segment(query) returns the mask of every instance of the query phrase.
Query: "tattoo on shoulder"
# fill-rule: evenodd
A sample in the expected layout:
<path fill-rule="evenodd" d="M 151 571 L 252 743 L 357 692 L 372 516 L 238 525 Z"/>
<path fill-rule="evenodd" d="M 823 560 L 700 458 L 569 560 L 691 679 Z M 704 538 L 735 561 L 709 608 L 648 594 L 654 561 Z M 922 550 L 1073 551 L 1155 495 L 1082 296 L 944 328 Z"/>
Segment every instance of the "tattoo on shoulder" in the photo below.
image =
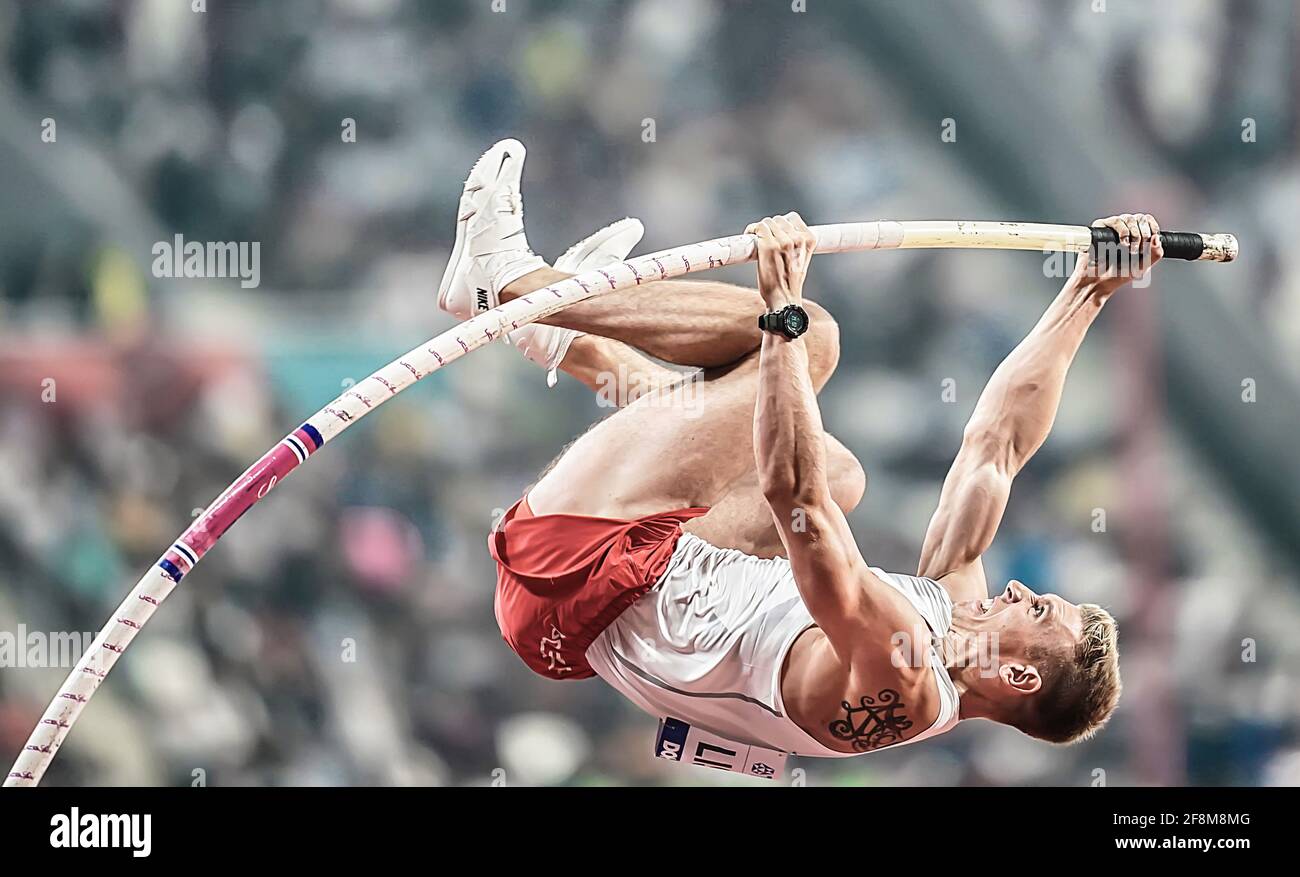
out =
<path fill-rule="evenodd" d="M 827 728 L 836 739 L 851 741 L 854 750 L 861 752 L 870 751 L 899 742 L 903 739 L 903 732 L 913 726 L 913 722 L 905 714 L 906 705 L 901 702 L 900 695 L 895 689 L 886 688 L 881 690 L 875 697 L 864 695 L 860 697 L 858 706 L 853 706 L 847 701 L 842 701 L 845 717 L 831 723 Z"/>

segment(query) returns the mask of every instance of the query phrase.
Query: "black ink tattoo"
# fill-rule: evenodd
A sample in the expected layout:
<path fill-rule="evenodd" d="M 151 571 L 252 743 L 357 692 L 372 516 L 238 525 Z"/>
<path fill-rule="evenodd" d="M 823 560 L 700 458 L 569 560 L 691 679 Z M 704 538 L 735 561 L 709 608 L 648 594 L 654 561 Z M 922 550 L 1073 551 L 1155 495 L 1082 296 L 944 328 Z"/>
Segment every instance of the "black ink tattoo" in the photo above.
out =
<path fill-rule="evenodd" d="M 861 752 L 874 750 L 903 740 L 903 731 L 912 728 L 913 722 L 902 712 L 905 708 L 897 691 L 885 688 L 875 698 L 864 694 L 860 699 L 860 705 L 855 707 L 847 701 L 841 701 L 846 714 L 845 718 L 832 722 L 828 727 L 832 735 L 838 739 L 851 741 L 854 750 Z"/>

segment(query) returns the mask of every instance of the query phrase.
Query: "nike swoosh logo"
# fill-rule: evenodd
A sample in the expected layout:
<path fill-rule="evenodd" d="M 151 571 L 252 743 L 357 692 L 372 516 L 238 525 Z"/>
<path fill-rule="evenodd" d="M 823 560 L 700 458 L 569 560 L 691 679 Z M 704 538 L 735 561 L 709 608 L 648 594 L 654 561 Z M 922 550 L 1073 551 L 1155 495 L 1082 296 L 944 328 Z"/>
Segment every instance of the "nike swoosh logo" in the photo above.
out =
<path fill-rule="evenodd" d="M 497 172 L 497 177 L 499 178 L 501 172 L 507 160 L 511 158 L 510 152 L 504 152 Z"/>

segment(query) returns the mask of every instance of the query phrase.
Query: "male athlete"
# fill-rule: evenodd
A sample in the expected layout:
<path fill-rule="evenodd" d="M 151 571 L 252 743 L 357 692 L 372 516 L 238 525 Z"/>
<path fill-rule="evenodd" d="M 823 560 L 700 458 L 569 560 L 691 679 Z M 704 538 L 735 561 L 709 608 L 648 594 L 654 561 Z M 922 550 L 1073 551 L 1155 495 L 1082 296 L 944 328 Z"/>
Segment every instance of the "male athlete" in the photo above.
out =
<path fill-rule="evenodd" d="M 1120 696 L 1115 620 L 1097 605 L 1072 603 L 1012 581 L 990 598 L 981 561 L 1004 513 L 1013 479 L 1049 434 L 1070 364 L 1089 326 L 1112 294 L 1163 256 L 1153 216 L 1127 214 L 1102 221 L 1134 255 L 1100 266 L 1085 256 L 1034 329 L 996 370 L 975 408 L 924 539 L 917 577 L 888 573 L 865 561 L 845 520 L 865 492 L 866 478 L 854 456 L 823 430 L 816 397 L 838 363 L 838 329 L 830 314 L 802 296 L 815 239 L 796 213 L 750 225 L 758 240 L 758 291 L 709 282 L 659 281 L 584 301 L 512 335 L 517 347 L 553 374 L 557 367 L 613 397 L 620 409 L 576 440 L 508 512 L 488 540 L 498 567 L 495 610 L 504 639 L 530 667 L 550 679 L 600 677 L 661 722 L 661 730 L 694 727 L 714 750 L 749 747 L 809 756 L 848 756 L 936 736 L 964 719 L 989 718 L 1050 742 L 1068 743 L 1090 736 L 1107 721 Z M 520 187 L 525 150 L 509 139 L 489 149 L 470 173 L 460 205 L 455 249 L 440 288 L 439 305 L 462 319 L 569 276 L 623 259 L 642 236 L 639 222 L 623 219 L 574 247 L 552 269 L 530 251 L 524 231 Z M 692 377 L 653 362 L 637 352 L 701 370 Z M 746 772 L 771 775 L 767 764 L 749 758 Z"/>

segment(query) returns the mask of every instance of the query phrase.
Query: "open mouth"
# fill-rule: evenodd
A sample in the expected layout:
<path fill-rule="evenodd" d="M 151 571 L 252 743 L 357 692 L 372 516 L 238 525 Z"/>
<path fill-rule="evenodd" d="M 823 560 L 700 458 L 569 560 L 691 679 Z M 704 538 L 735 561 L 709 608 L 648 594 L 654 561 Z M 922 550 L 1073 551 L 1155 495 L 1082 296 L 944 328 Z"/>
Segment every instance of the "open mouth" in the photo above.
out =
<path fill-rule="evenodd" d="M 987 615 L 991 610 L 995 602 L 994 598 L 987 598 L 983 600 L 976 601 L 977 611 L 979 615 Z"/>

